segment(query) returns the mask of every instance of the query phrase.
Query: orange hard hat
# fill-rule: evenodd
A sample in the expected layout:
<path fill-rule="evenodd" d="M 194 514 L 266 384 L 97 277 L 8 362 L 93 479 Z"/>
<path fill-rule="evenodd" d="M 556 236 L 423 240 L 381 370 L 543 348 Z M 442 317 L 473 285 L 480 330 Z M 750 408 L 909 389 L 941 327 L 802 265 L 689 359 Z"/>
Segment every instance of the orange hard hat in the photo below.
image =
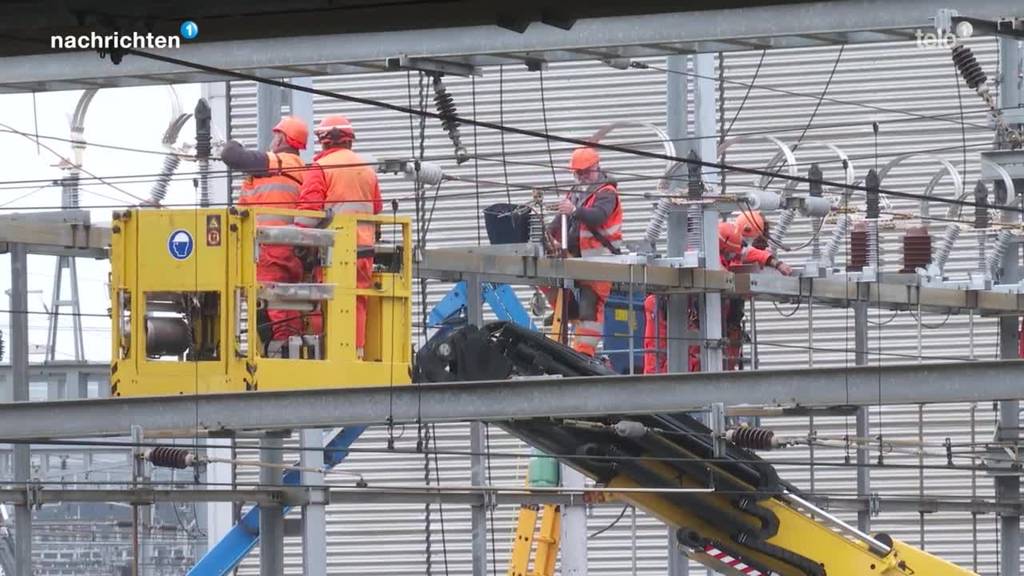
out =
<path fill-rule="evenodd" d="M 284 116 L 271 131 L 276 132 L 280 132 L 285 138 L 289 146 L 299 150 L 303 150 L 307 147 L 308 135 L 308 129 L 307 125 L 302 119 L 292 116 Z"/>
<path fill-rule="evenodd" d="M 734 224 L 727 222 L 720 222 L 718 226 L 719 248 L 719 252 L 730 252 L 737 253 L 742 250 L 742 237 L 738 229 Z"/>
<path fill-rule="evenodd" d="M 574 150 L 571 156 L 569 167 L 572 171 L 586 170 L 598 164 L 600 159 L 597 150 L 591 147 L 581 147 Z"/>
<path fill-rule="evenodd" d="M 735 224 L 741 235 L 745 239 L 757 238 L 763 234 L 765 230 L 765 220 L 761 212 L 756 211 L 743 211 L 736 219 Z"/>
<path fill-rule="evenodd" d="M 344 115 L 331 115 L 322 119 L 314 131 L 319 141 L 329 140 L 334 141 L 355 140 L 355 135 L 354 130 L 350 121 Z"/>

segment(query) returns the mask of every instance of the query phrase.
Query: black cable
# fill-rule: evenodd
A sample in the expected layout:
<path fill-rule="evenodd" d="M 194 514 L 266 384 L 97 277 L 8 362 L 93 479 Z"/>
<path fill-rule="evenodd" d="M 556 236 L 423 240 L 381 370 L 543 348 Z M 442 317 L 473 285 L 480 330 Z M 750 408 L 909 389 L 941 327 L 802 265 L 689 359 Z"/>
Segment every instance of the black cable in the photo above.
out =
<path fill-rule="evenodd" d="M 63 162 L 69 165 L 74 166 L 80 171 L 91 177 L 97 178 L 100 182 L 127 196 L 140 201 L 145 201 L 143 199 L 101 179 L 82 167 L 76 165 L 68 159 L 48 146 L 35 139 L 36 144 L 50 152 Z M 31 135 L 21 132 L 6 124 L 0 122 L 0 127 L 5 128 L 30 140 L 34 140 Z"/>
<path fill-rule="evenodd" d="M 477 224 L 477 246 L 482 245 L 482 237 L 481 233 L 482 225 L 482 214 L 480 206 L 479 160 L 477 156 L 478 150 L 478 128 L 475 124 L 473 127 L 473 150 L 474 162 L 473 166 L 474 172 L 475 196 L 475 201 Z M 475 80 L 475 76 L 471 76 L 471 95 L 473 116 L 477 118 L 477 104 Z"/>
<path fill-rule="evenodd" d="M 449 576 L 449 569 L 447 545 L 444 511 L 444 504 L 438 503 L 441 527 L 442 543 L 442 550 L 446 576 Z M 441 479 L 439 469 L 437 443 L 436 424 L 431 424 L 431 436 L 434 438 L 435 450 L 433 454 L 435 475 L 436 480 L 440 485 Z"/>
<path fill-rule="evenodd" d="M 794 145 L 789 148 L 794 151 L 799 147 L 811 126 L 820 108 L 822 103 L 825 99 L 841 60 L 843 54 L 845 50 L 846 43 L 840 45 L 837 55 L 825 84 L 819 97 L 818 97 L 811 115 Z M 783 165 L 780 161 L 777 173 L 781 172 Z M 768 185 L 774 180 L 774 177 L 769 179 Z M 877 158 L 877 147 L 875 152 Z"/>
<path fill-rule="evenodd" d="M 141 148 L 100 143 L 48 135 L 40 135 L 37 131 L 31 135 L 33 139 L 51 140 L 61 142 L 68 143 L 80 146 L 92 147 L 143 154 L 158 155 L 162 157 L 171 156 L 175 156 L 185 160 L 195 160 L 196 156 L 192 154 L 187 154 L 175 152 L 171 150 L 160 151 Z M 18 134 L 22 134 L 22 132 L 12 128 L 0 128 L 0 133 Z"/>
<path fill-rule="evenodd" d="M 926 323 L 914 313 L 913 309 L 908 308 L 908 311 L 913 318 L 923 327 L 930 330 L 935 329 L 940 329 L 946 325 L 951 317 L 951 313 L 947 312 L 945 319 L 941 323 L 937 325 L 930 325 Z"/>
<path fill-rule="evenodd" d="M 963 123 L 964 111 L 962 96 L 962 87 L 955 61 L 951 61 L 954 74 L 954 81 L 957 91 L 957 95 L 960 118 Z M 966 150 L 963 151 L 962 166 L 964 172 L 962 176 L 962 184 L 964 188 L 960 192 L 962 195 L 966 190 L 967 159 Z M 966 145 L 966 127 L 961 123 L 961 133 L 962 145 Z"/>
<path fill-rule="evenodd" d="M 545 133 L 550 133 L 547 116 L 546 107 L 546 98 L 544 84 L 544 71 L 542 67 L 539 71 L 540 95 L 541 107 L 544 130 Z M 557 188 L 559 187 L 550 140 L 545 141 L 554 186 Z"/>
<path fill-rule="evenodd" d="M 492 572 L 495 576 L 498 574 L 496 550 L 496 544 L 494 514 L 494 507 L 488 507 L 490 543 L 491 552 Z M 483 422 L 485 434 L 485 450 L 487 453 L 485 465 L 488 485 L 493 486 L 492 470 L 490 452 L 490 423 Z"/>
<path fill-rule="evenodd" d="M 499 124 L 504 126 L 504 110 L 503 87 L 503 65 L 499 65 L 499 100 L 498 104 L 499 108 Z M 503 173 L 506 186 L 507 203 L 512 204 L 511 191 L 508 185 L 509 178 L 508 173 L 507 166 L 503 166 Z M 506 153 L 505 130 L 500 130 L 500 143 L 501 155 L 504 157 Z M 474 153 L 478 152 L 474 149 Z M 476 128 L 476 123 L 473 128 Z"/>
<path fill-rule="evenodd" d="M 882 112 L 905 115 L 924 120 L 941 120 L 956 123 L 956 120 L 947 120 L 941 116 L 932 116 L 858 102 L 839 99 L 832 97 L 824 98 L 824 100 L 834 103 L 864 108 L 878 112 Z M 673 70 L 635 61 L 631 63 L 631 67 L 639 69 L 649 69 L 668 74 L 675 74 L 704 79 L 717 80 L 717 78 L 692 72 L 679 70 Z M 804 98 L 819 99 L 816 95 L 797 92 L 769 86 L 756 86 L 756 89 Z M 726 83 L 741 86 L 749 86 L 749 84 L 741 81 L 731 80 L 725 80 Z M 972 127 L 990 130 L 989 126 L 978 124 L 971 124 Z"/>
<path fill-rule="evenodd" d="M 313 88 L 198 63 L 127 48 L 124 53 L 145 58 L 225 76 L 256 82 L 333 99 L 409 114 L 439 119 L 441 115 L 428 111 L 421 112 L 396 104 Z M 773 177 L 772 173 L 762 170 L 724 165 L 720 163 L 686 158 L 625 147 L 550 134 L 463 117 L 453 117 L 460 122 L 478 125 L 485 128 L 542 139 L 548 139 L 578 146 L 588 146 L 653 159 L 677 162 L 722 170 L 728 169 L 756 176 Z M 868 192 L 867 186 L 825 181 L 821 181 L 822 185 L 859 192 Z M 879 193 L 896 197 L 920 200 L 922 195 L 879 189 Z M 808 184 L 813 180 L 806 177 L 779 174 L 777 178 Z M 934 197 L 930 201 L 941 203 L 960 204 L 957 200 Z M 1024 214 L 1024 208 L 1005 207 L 1002 209 Z"/>
<path fill-rule="evenodd" d="M 739 106 L 728 126 L 721 136 L 721 140 L 727 138 L 733 126 L 739 117 L 757 80 L 766 56 L 767 49 L 763 49 L 761 53 L 760 58 L 756 67 L 751 81 L 747 88 Z M 724 77 L 719 77 L 719 82 L 724 85 Z M 724 74 L 724 65 L 722 67 Z"/>
<path fill-rule="evenodd" d="M 588 535 L 587 538 L 589 540 L 594 539 L 615 526 L 624 516 L 627 511 L 632 506 L 629 504 L 625 504 L 619 514 L 611 523 L 604 527 Z"/>

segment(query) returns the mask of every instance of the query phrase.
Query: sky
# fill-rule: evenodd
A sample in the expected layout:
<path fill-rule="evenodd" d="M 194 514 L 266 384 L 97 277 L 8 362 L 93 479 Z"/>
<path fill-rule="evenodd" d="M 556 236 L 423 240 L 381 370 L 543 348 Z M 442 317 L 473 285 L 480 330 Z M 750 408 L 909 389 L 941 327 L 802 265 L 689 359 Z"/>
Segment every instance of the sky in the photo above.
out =
<path fill-rule="evenodd" d="M 130 175 L 147 175 L 137 182 L 115 183 L 120 190 L 96 181 L 83 181 L 79 203 L 90 211 L 93 223 L 109 223 L 113 209 L 139 203 L 128 194 L 142 198 L 149 197 L 153 175 L 161 170 L 164 149 L 161 141 L 172 115 L 172 91 L 166 86 L 102 89 L 94 97 L 86 115 L 85 138 L 87 142 L 146 150 L 159 153 L 143 153 L 90 146 L 85 149 L 82 168 L 102 178 Z M 42 136 L 70 138 L 70 124 L 81 90 L 32 94 L 0 95 L 0 215 L 60 208 L 61 186 L 45 185 L 51 180 L 59 180 L 65 172 L 59 166 L 60 158 L 21 135 L 9 133 L 9 128 Z M 107 314 L 109 305 L 108 284 L 109 262 L 78 258 L 77 265 L 82 314 Z M 29 311 L 43 313 L 50 307 L 57 258 L 46 256 L 30 256 L 28 261 Z M 108 318 L 82 317 L 86 360 L 104 363 L 110 359 L 110 330 Z M 42 361 L 47 338 L 48 315 L 32 313 L 29 318 L 31 362 Z M 0 328 L 9 344 L 9 316 L 10 258 L 0 254 L 0 289 L 3 293 L 0 317 Z M 70 317 L 62 317 L 56 360 L 74 360 Z M 165 203 L 192 203 L 197 195 L 190 180 L 171 183 Z M 201 93 L 200 84 L 174 86 L 182 111 L 192 111 Z M 66 158 L 72 158 L 71 143 L 41 138 L 42 143 Z M 194 124 L 190 121 L 180 132 L 178 144 L 194 142 Z M 178 173 L 197 171 L 195 163 L 181 162 Z M 224 169 L 219 163 L 211 163 L 211 170 Z"/>

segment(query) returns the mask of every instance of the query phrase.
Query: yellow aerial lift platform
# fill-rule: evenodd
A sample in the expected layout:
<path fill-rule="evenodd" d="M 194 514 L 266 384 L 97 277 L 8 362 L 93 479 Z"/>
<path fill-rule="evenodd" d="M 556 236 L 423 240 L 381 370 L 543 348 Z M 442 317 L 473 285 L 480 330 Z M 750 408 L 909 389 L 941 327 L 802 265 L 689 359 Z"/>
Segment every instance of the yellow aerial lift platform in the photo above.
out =
<path fill-rule="evenodd" d="M 323 218 L 324 213 L 246 207 L 183 210 L 133 209 L 113 214 L 110 283 L 113 320 L 111 394 L 115 396 L 186 394 L 398 384 L 410 383 L 411 349 L 411 233 L 409 219 L 390 216 L 336 215 L 320 228 L 258 225 L 264 216 L 289 219 L 299 215 Z M 263 245 L 292 246 L 306 257 L 306 283 L 258 283 L 256 264 Z M 380 239 L 374 249 L 373 285 L 367 289 L 356 288 L 356 261 L 359 254 L 356 231 L 358 222 L 373 222 L 378 226 Z M 280 341 L 266 341 L 267 317 L 263 309 L 297 310 L 303 322 L 302 334 Z M 356 296 L 367 296 L 366 344 L 362 359 L 356 354 Z"/>

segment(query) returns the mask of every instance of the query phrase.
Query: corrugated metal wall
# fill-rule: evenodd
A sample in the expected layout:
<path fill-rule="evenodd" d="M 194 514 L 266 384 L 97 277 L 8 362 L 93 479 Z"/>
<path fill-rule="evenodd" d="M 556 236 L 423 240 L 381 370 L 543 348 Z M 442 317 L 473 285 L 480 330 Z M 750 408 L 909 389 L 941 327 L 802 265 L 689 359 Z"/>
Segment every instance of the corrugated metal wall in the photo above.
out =
<path fill-rule="evenodd" d="M 744 83 L 752 81 L 761 52 L 729 53 L 721 61 L 724 78 L 720 115 L 731 136 L 770 133 L 791 144 L 797 142 L 817 105 L 818 99 L 763 89 L 767 87 L 809 95 L 820 95 L 834 65 L 837 69 L 822 102 L 797 154 L 799 163 L 821 162 L 826 179 L 841 179 L 840 163 L 809 142 L 825 140 L 847 151 L 861 179 L 871 167 L 909 151 L 930 150 L 960 166 L 963 140 L 967 142 L 967 178 L 978 176 L 978 152 L 992 140 L 978 99 L 958 82 L 947 50 L 921 48 L 905 43 L 847 46 L 837 64 L 838 47 L 768 51 L 749 97 Z M 665 125 L 665 75 L 655 70 L 615 70 L 597 62 L 552 65 L 542 77 L 521 67 L 487 68 L 479 79 L 445 78 L 461 115 L 574 137 L 586 137 L 608 122 L 627 120 Z M 438 191 L 428 190 L 429 205 L 436 204 L 426 237 L 428 248 L 487 242 L 479 209 L 495 202 L 526 200 L 532 186 L 569 183 L 566 146 L 463 126 L 462 140 L 479 158 L 456 168 L 451 145 L 437 121 L 425 124 L 425 157 L 440 160 L 451 173 L 489 183 L 447 183 Z M 470 574 L 469 510 L 452 506 L 440 508 L 408 505 L 372 506 L 331 506 L 328 521 L 330 574 Z M 853 364 L 853 312 L 803 304 L 758 304 L 759 355 L 763 368 Z M 924 329 L 909 315 L 871 312 L 870 362 L 913 362 L 918 356 L 991 358 L 995 353 L 996 324 L 990 319 L 923 313 Z M 872 525 L 988 575 L 996 572 L 997 540 L 994 517 L 946 513 L 921 516 L 883 512 Z M 993 407 L 960 405 L 872 409 L 871 426 L 887 438 L 968 441 L 991 437 Z M 663 574 L 666 570 L 664 527 L 648 517 L 628 511 L 616 527 L 590 542 L 590 574 Z M 420 122 L 392 112 L 316 97 L 316 116 L 342 111 L 351 118 L 358 134 L 357 149 L 380 158 L 415 156 L 419 146 Z M 885 454 L 884 462 L 916 466 L 872 470 L 872 491 L 881 495 L 992 496 L 990 478 L 965 472 L 918 470 L 919 457 Z M 373 451 L 354 454 L 342 469 L 361 473 L 372 484 L 438 482 L 434 462 L 425 463 L 423 455 L 385 454 L 386 431 L 374 429 L 355 445 Z M 781 465 L 784 476 L 804 488 L 830 495 L 853 496 L 856 470 L 845 464 L 844 450 L 815 450 L 793 450 L 771 456 L 791 462 L 813 458 L 816 465 Z M 641 196 L 654 187 L 665 166 L 656 161 L 609 152 L 602 163 L 620 178 L 628 239 L 639 239 L 649 218 L 651 204 Z M 402 105 L 418 106 L 418 75 L 401 72 L 318 78 L 315 87 Z M 526 469 L 525 447 L 497 430 L 491 430 L 491 473 L 494 484 L 521 485 Z M 777 418 L 764 422 L 784 434 L 853 435 L 853 418 Z M 255 143 L 255 88 L 248 83 L 232 86 L 232 135 L 248 144 Z M 883 186 L 919 193 L 939 166 L 934 160 L 912 159 L 894 170 Z M 494 574 L 504 573 L 515 509 L 501 507 L 493 513 Z M 776 150 L 756 139 L 728 150 L 727 162 L 760 169 Z M 442 455 L 435 464 L 442 482 L 466 483 L 469 478 L 469 459 L 463 455 Z M 412 185 L 394 176 L 382 176 L 385 199 L 399 199 L 400 214 L 413 214 Z M 468 451 L 467 425 L 436 426 L 439 447 L 459 452 Z M 655 134 L 641 130 L 616 130 L 608 140 L 660 152 Z M 959 274 L 976 261 L 973 233 L 964 232 L 948 268 Z M 901 230 L 883 230 L 885 270 L 899 269 Z M 982 39 L 970 43 L 985 69 L 995 71 L 995 42 Z M 598 530 L 619 515 L 620 507 L 603 505 L 590 511 L 590 530 Z M 797 246 L 810 240 L 811 223 L 798 221 L 787 241 Z M 727 173 L 726 191 L 746 190 L 751 177 Z M 288 541 L 289 574 L 301 571 L 298 542 Z M 396 430 L 398 448 L 415 448 L 415 429 Z M 916 212 L 916 206 L 893 200 L 888 212 Z M 427 304 L 435 302 L 449 286 L 431 284 Z M 804 248 L 784 258 L 797 263 L 810 252 Z M 936 192 L 946 197 L 956 193 L 946 180 Z M 332 474 L 331 482 L 351 484 L 351 476 Z M 254 558 L 240 572 L 257 574 Z M 923 463 L 943 465 L 945 459 L 928 456 Z M 968 125 L 960 123 L 960 98 Z M 936 206 L 931 214 L 943 216 L 944 207 Z M 943 224 L 930 223 L 934 235 Z"/>

